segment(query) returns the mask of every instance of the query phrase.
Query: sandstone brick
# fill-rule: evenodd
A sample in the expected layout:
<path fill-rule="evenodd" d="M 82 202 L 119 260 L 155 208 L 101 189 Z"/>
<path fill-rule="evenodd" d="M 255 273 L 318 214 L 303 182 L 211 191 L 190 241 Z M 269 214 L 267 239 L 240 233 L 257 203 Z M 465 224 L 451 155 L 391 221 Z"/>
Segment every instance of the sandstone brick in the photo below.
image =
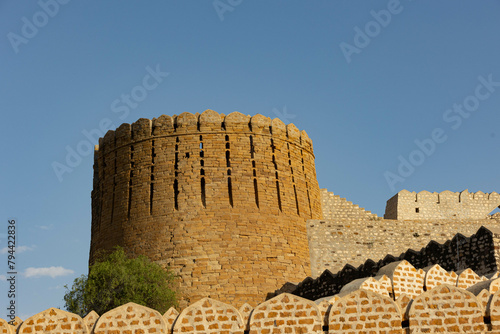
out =
<path fill-rule="evenodd" d="M 161 314 L 157 311 L 147 307 L 133 303 L 128 303 L 109 311 L 100 316 L 94 326 L 94 334 L 119 334 L 142 333 L 148 333 L 167 334 L 167 326 L 165 321 Z"/>
<path fill-rule="evenodd" d="M 219 301 L 208 298 L 203 298 L 183 310 L 179 315 L 174 325 L 172 334 L 188 332 L 194 334 L 243 334 L 245 328 L 245 324 L 243 318 L 238 310 L 232 306 Z"/>
<path fill-rule="evenodd" d="M 480 332 L 486 330 L 483 320 L 483 309 L 481 303 L 471 292 L 446 284 L 436 287 L 416 297 L 412 303 L 409 314 L 410 324 L 410 333 L 456 332 L 466 333 L 475 331 Z"/>
<path fill-rule="evenodd" d="M 171 333 L 173 326 L 173 325 L 178 317 L 179 313 L 175 308 L 172 307 L 166 311 L 163 315 L 166 325 L 167 333 Z"/>
<path fill-rule="evenodd" d="M 329 316 L 329 334 L 344 333 L 385 333 L 389 334 L 402 333 L 401 322 L 401 312 L 397 304 L 388 297 L 382 295 L 371 291 L 361 289 L 353 292 L 339 299 L 332 305 Z M 377 305 L 377 307 L 367 307 L 367 305 Z"/>
<path fill-rule="evenodd" d="M 322 334 L 322 323 L 320 310 L 317 305 L 313 302 L 287 293 L 283 293 L 265 302 L 260 304 L 255 308 L 250 317 L 250 334 L 279 333 L 299 333 Z M 287 310 L 278 312 L 273 310 Z"/>
<path fill-rule="evenodd" d="M 99 317 L 99 315 L 93 310 L 87 314 L 83 319 L 89 330 L 89 332 L 93 332 L 93 328 Z"/>
<path fill-rule="evenodd" d="M 42 332 L 45 334 L 64 334 L 68 333 L 81 334 L 86 334 L 90 333 L 84 320 L 78 315 L 55 308 L 51 308 L 36 314 L 26 320 L 19 326 L 18 331 L 19 334 L 24 333 L 31 333 Z"/>

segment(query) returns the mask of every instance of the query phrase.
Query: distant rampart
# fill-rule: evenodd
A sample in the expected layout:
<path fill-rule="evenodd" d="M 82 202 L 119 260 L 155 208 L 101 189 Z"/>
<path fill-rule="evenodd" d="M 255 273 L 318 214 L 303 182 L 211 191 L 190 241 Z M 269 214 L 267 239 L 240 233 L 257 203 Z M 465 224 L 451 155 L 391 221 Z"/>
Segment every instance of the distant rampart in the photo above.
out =
<path fill-rule="evenodd" d="M 440 193 L 424 191 L 418 192 L 410 192 L 406 190 L 402 190 L 390 199 L 387 202 L 384 219 L 409 220 L 450 219 L 448 220 L 467 219 L 483 219 L 496 208 L 500 206 L 500 196 L 497 192 L 485 193 L 479 191 L 475 193 L 470 193 L 466 190 L 459 192 L 444 191 Z"/>

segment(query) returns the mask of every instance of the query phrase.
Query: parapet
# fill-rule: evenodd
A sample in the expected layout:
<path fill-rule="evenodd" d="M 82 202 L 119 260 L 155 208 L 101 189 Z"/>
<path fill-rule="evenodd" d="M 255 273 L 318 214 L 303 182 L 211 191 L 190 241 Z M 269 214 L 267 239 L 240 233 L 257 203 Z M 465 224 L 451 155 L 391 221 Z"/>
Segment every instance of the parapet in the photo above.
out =
<path fill-rule="evenodd" d="M 237 112 L 233 112 L 227 115 L 208 109 L 202 113 L 194 113 L 184 112 L 179 115 L 167 116 L 169 115 L 162 115 L 157 118 L 150 119 L 142 118 L 131 124 L 125 123 L 121 124 L 116 130 L 109 130 L 104 137 L 99 139 L 99 145 L 96 146 L 96 151 L 102 151 L 109 152 L 131 141 L 137 141 L 149 139 L 151 137 L 160 137 L 192 134 L 195 133 L 242 133 L 263 135 L 275 137 L 288 140 L 299 144 L 312 153 L 313 149 L 312 141 L 304 130 L 300 131 L 293 123 L 286 125 L 278 118 L 272 119 L 259 114 L 254 116 L 250 116 Z"/>
<path fill-rule="evenodd" d="M 497 192 L 485 193 L 479 191 L 475 193 L 471 193 L 466 190 L 459 192 L 444 191 L 440 193 L 424 191 L 418 192 L 410 192 L 406 190 L 402 190 L 390 199 L 387 202 L 384 219 L 409 220 L 427 220 L 432 219 L 449 220 L 472 219 L 483 219 L 496 208 L 500 206 L 500 196 Z"/>

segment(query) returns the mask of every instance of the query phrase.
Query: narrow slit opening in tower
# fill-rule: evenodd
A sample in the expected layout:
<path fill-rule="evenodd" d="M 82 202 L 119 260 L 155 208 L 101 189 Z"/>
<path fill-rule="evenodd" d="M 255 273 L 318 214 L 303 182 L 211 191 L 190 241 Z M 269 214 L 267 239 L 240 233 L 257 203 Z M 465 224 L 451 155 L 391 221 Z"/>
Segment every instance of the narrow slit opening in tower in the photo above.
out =
<path fill-rule="evenodd" d="M 259 208 L 259 203 L 258 188 L 258 184 L 256 179 L 253 180 L 254 184 L 254 187 L 255 201 L 257 207 Z"/>
<path fill-rule="evenodd" d="M 271 145 L 272 153 L 276 152 L 275 151 L 275 148 L 273 139 L 271 139 Z"/>
<path fill-rule="evenodd" d="M 153 211 L 153 204 L 154 188 L 154 183 L 150 183 L 150 215 L 152 215 Z"/>
<path fill-rule="evenodd" d="M 254 151 L 253 136 L 250 136 L 250 147 L 251 159 L 254 159 Z"/>
<path fill-rule="evenodd" d="M 231 177 L 228 177 L 228 190 L 229 202 L 231 206 L 232 208 L 233 206 L 233 199 L 232 184 Z"/>
<path fill-rule="evenodd" d="M 130 217 L 131 210 L 132 198 L 132 187 L 129 187 L 128 201 L 127 216 L 129 219 Z"/>
<path fill-rule="evenodd" d="M 178 196 L 179 192 L 178 187 L 178 179 L 174 180 L 173 191 L 174 189 L 174 204 L 175 210 L 178 210 Z"/>
<path fill-rule="evenodd" d="M 296 205 L 297 215 L 301 216 L 300 215 L 299 205 L 298 198 L 296 188 L 296 187 L 294 184 L 293 186 L 295 198 L 295 201 Z"/>
<path fill-rule="evenodd" d="M 310 196 L 308 187 L 308 183 L 306 182 L 307 197 L 308 201 L 308 202 L 310 213 L 311 219 L 312 217 L 312 210 Z"/>
<path fill-rule="evenodd" d="M 282 205 L 281 200 L 280 187 L 279 182 L 280 181 L 276 180 L 276 188 L 277 192 L 278 206 L 280 211 L 282 211 Z"/>
<path fill-rule="evenodd" d="M 227 167 L 231 167 L 230 160 L 230 151 L 226 151 L 226 163 Z"/>
<path fill-rule="evenodd" d="M 201 179 L 201 198 L 202 204 L 206 209 L 206 196 L 205 183 L 205 179 L 203 176 Z M 204 175 L 203 173 L 202 175 Z"/>

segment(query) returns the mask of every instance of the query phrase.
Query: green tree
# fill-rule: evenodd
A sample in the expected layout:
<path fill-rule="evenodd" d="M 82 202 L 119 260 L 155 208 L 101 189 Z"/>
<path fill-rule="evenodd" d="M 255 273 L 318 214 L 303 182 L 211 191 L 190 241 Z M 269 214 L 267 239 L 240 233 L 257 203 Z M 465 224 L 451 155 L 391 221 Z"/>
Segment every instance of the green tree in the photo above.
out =
<path fill-rule="evenodd" d="M 66 309 L 83 317 L 93 309 L 100 315 L 125 303 L 132 302 L 152 308 L 162 313 L 172 306 L 177 306 L 177 294 L 174 287 L 176 275 L 170 270 L 166 270 L 146 257 L 128 258 L 122 248 L 118 247 L 111 254 L 102 257 L 89 268 L 89 275 L 83 275 L 75 279 L 71 291 L 65 284 L 66 292 L 64 299 Z"/>

